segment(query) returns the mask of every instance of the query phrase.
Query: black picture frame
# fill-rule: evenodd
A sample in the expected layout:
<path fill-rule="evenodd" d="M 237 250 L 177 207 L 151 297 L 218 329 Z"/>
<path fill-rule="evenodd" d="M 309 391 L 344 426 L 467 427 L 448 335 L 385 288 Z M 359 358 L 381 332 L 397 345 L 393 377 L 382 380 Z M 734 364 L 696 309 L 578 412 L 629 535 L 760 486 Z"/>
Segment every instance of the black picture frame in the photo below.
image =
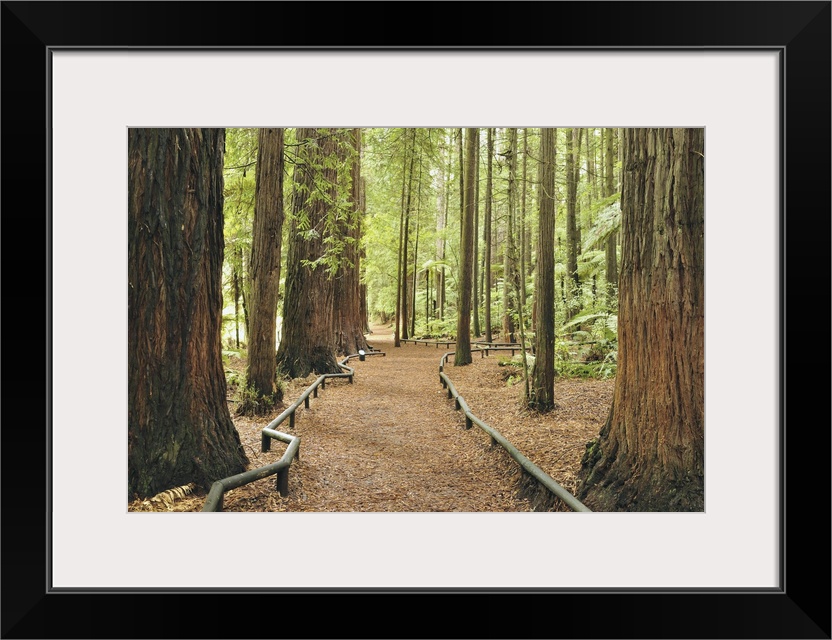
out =
<path fill-rule="evenodd" d="M 2 638 L 316 637 L 830 638 L 830 425 L 825 393 L 801 380 L 827 379 L 824 320 L 828 320 L 830 211 L 830 2 L 650 2 L 318 3 L 270 2 L 2 2 L 3 169 L 4 231 L 9 244 L 4 261 L 4 299 L 26 316 L 24 339 L 14 315 L 5 315 L 4 399 L 2 439 Z M 766 48 L 779 50 L 784 88 L 782 93 L 781 248 L 781 448 L 782 452 L 781 589 L 769 590 L 644 592 L 590 590 L 550 593 L 538 591 L 324 590 L 290 593 L 215 591 L 205 593 L 158 591 L 52 593 L 48 582 L 49 485 L 62 480 L 51 475 L 47 441 L 51 420 L 50 327 L 61 319 L 50 316 L 49 124 L 48 89 L 51 51 L 63 47 L 103 49 L 132 47 L 166 48 L 267 47 L 392 49 L 588 48 L 733 50 Z M 816 294 L 808 304 L 797 305 L 807 279 Z M 24 252 L 10 249 L 11 243 L 27 245 Z M 753 492 L 754 478 L 741 478 Z M 787 324 L 789 303 L 795 313 Z M 240 24 L 230 29 L 230 15 Z"/>

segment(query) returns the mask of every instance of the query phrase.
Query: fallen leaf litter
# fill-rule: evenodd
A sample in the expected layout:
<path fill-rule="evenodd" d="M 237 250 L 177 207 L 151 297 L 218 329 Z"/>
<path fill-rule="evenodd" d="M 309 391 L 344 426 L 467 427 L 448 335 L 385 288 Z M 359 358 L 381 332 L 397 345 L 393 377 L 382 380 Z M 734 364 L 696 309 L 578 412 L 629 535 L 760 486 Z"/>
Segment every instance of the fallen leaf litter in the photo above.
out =
<path fill-rule="evenodd" d="M 224 511 L 259 512 L 486 512 L 565 511 L 569 509 L 532 481 L 500 446 L 492 446 L 490 437 L 476 426 L 466 431 L 464 415 L 455 409 L 438 377 L 440 357 L 454 347 L 406 344 L 395 348 L 391 329 L 377 326 L 367 340 L 386 355 L 349 360 L 356 373 L 352 385 L 345 379 L 329 380 L 308 408 L 299 407 L 293 431 L 286 421 L 277 429 L 301 437 L 300 456 L 289 470 L 289 496 L 276 493 L 274 475 L 231 491 L 224 496 Z M 509 354 L 494 352 L 482 359 L 476 352 L 470 365 L 454 368 L 452 355 L 444 369 L 475 415 L 506 437 L 520 452 L 574 495 L 580 463 L 587 442 L 597 436 L 610 410 L 614 380 L 556 380 L 556 409 L 545 414 L 527 411 L 521 403 L 523 382 L 507 383 L 499 362 Z M 252 469 L 279 460 L 286 446 L 274 440 L 270 452 L 260 453 L 260 431 L 284 409 L 278 406 L 271 414 L 254 418 L 235 415 L 233 402 L 229 405 Z M 197 488 L 190 493 L 180 492 L 171 500 L 135 500 L 128 505 L 128 511 L 201 511 L 208 492 Z M 315 380 L 314 375 L 286 383 L 285 401 L 294 400 Z"/>

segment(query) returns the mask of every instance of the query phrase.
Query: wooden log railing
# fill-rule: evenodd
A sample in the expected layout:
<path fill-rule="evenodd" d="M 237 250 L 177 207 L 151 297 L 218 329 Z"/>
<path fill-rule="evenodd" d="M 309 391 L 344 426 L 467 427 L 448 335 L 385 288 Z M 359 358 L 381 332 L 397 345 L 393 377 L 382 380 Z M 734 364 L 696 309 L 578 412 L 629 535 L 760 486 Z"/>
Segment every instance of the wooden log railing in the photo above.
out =
<path fill-rule="evenodd" d="M 330 378 L 348 378 L 349 382 L 353 383 L 354 369 L 346 364 L 352 358 L 364 357 L 372 355 L 385 355 L 384 352 L 372 350 L 367 352 L 348 355 L 338 363 L 345 372 L 320 375 L 299 397 L 276 418 L 269 423 L 261 432 L 261 452 L 270 452 L 271 439 L 275 439 L 288 444 L 283 456 L 277 461 L 264 466 L 216 481 L 212 485 L 205 503 L 201 512 L 215 512 L 222 511 L 224 495 L 227 491 L 273 475 L 277 475 L 275 487 L 282 497 L 288 494 L 288 471 L 293 461 L 299 458 L 300 437 L 284 433 L 276 430 L 288 417 L 289 429 L 294 428 L 296 413 L 302 402 L 307 409 L 310 405 L 310 393 L 314 397 L 318 397 L 318 388 L 325 388 L 326 380 Z"/>
<path fill-rule="evenodd" d="M 456 344 L 456 340 L 428 339 L 404 338 L 400 338 L 400 342 L 407 343 L 430 345 L 435 345 L 437 349 L 441 344 L 447 348 L 451 345 Z M 512 347 L 515 349 L 520 349 L 520 344 L 512 342 L 495 342 L 475 341 L 470 344 L 473 346 L 484 346 L 489 348 L 508 347 Z"/>
<path fill-rule="evenodd" d="M 455 399 L 455 410 L 462 410 L 465 417 L 465 428 L 469 429 L 475 424 L 490 436 L 492 445 L 498 444 L 531 476 L 541 485 L 557 497 L 572 510 L 578 512 L 592 512 L 589 508 L 584 505 L 573 495 L 516 449 L 503 435 L 474 415 L 464 399 L 458 392 L 450 379 L 444 371 L 444 366 L 449 356 L 455 352 L 446 352 L 440 360 L 439 369 L 440 383 L 448 390 L 448 399 Z M 492 349 L 506 349 L 506 347 L 488 347 Z"/>

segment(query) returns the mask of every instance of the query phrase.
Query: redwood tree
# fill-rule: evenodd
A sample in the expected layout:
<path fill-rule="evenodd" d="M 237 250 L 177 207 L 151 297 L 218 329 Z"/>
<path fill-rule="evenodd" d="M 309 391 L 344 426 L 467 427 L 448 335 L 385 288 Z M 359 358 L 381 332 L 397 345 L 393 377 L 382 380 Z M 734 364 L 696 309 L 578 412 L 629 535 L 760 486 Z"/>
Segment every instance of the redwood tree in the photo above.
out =
<path fill-rule="evenodd" d="M 363 214 L 361 192 L 360 153 L 361 147 L 361 129 L 355 128 L 348 133 L 349 143 L 349 158 L 347 163 L 349 178 L 344 186 L 349 188 L 349 208 L 345 216 L 340 222 L 340 232 L 345 241 L 335 282 L 334 299 L 334 315 L 337 351 L 343 355 L 355 354 L 360 349 L 368 350 L 364 332 L 365 324 L 361 306 L 362 296 L 360 281 L 360 248 L 361 226 Z"/>
<path fill-rule="evenodd" d="M 484 287 L 485 342 L 492 342 L 491 319 L 491 292 L 492 228 L 493 177 L 494 128 L 487 128 L 487 167 L 485 213 L 484 236 Z"/>
<path fill-rule="evenodd" d="M 283 202 L 283 166 L 284 130 L 279 128 L 262 128 L 258 134 L 258 155 L 257 159 L 253 239 L 250 266 L 251 281 L 250 316 L 250 330 L 246 382 L 263 402 L 241 404 L 239 412 L 264 413 L 274 402 L 282 399 L 282 394 L 275 384 L 276 370 L 276 318 L 279 288 L 282 233 L 284 219 Z"/>
<path fill-rule="evenodd" d="M 282 337 L 277 353 L 277 369 L 292 378 L 304 378 L 311 372 L 319 374 L 340 372 L 336 357 L 335 337 L 333 315 L 333 282 L 325 257 L 326 251 L 325 240 L 332 230 L 327 214 L 337 201 L 337 161 L 339 140 L 336 131 L 328 129 L 297 128 L 298 145 L 292 204 L 292 213 L 286 271 Z"/>
<path fill-rule="evenodd" d="M 223 187 L 224 129 L 134 129 L 128 133 L 128 497 L 145 497 L 191 482 L 206 488 L 219 479 L 245 471 L 248 462 L 228 409 L 221 353 L 222 269 L 224 248 L 223 227 Z"/>
<path fill-rule="evenodd" d="M 555 267 L 554 254 L 555 200 L 556 129 L 545 128 L 541 130 L 539 211 L 535 284 L 535 301 L 537 321 L 535 335 L 535 361 L 532 374 L 531 394 L 529 400 L 529 406 L 539 411 L 548 411 L 554 408 L 554 376 L 555 337 L 554 316 Z"/>
<path fill-rule="evenodd" d="M 467 149 L 465 154 L 464 173 L 464 203 L 460 254 L 461 270 L 458 288 L 458 303 L 455 366 L 470 364 L 472 360 L 470 328 L 472 296 L 473 262 L 475 190 L 475 164 L 478 160 L 478 144 L 479 130 L 475 128 L 468 128 L 466 134 Z"/>
<path fill-rule="evenodd" d="M 588 445 L 582 464 L 578 497 L 593 509 L 605 511 L 700 511 L 704 509 L 704 129 L 625 129 L 623 134 L 622 251 L 619 279 L 619 360 L 612 410 L 598 438 Z"/>

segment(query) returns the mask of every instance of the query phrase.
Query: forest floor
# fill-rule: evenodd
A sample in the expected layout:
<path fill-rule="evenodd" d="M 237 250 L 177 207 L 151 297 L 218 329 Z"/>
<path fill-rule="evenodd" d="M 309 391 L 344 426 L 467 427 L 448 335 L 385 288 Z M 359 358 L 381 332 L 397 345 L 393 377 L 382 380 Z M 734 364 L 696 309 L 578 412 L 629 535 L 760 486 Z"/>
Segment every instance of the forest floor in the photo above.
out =
<path fill-rule="evenodd" d="M 455 409 L 438 377 L 440 357 L 454 347 L 407 343 L 395 348 L 391 328 L 375 326 L 367 339 L 374 349 L 386 353 L 348 362 L 356 370 L 352 384 L 346 379 L 330 379 L 306 408 L 297 409 L 295 427 L 290 433 L 288 420 L 277 429 L 301 437 L 299 457 L 289 468 L 289 494 L 283 498 L 275 490 L 275 475 L 230 491 L 224 497 L 224 511 L 297 512 L 501 512 L 569 510 L 527 477 L 516 462 L 479 427 L 464 430 L 464 415 Z M 444 369 L 475 415 L 504 435 L 521 453 L 574 495 L 580 463 L 587 442 L 597 436 L 607 417 L 612 399 L 614 380 L 556 380 L 556 409 L 545 414 L 527 411 L 520 402 L 524 383 L 506 380 L 517 369 L 499 364 L 511 357 L 509 352 L 492 351 L 487 358 L 474 352 L 472 364 L 455 368 L 452 355 Z M 286 407 L 278 407 L 270 414 L 255 418 L 235 416 L 236 406 L 230 393 L 229 407 L 253 470 L 281 458 L 286 445 L 273 440 L 270 452 L 260 452 L 261 430 Z M 201 511 L 208 492 L 187 489 L 152 499 L 129 503 L 129 511 Z M 316 376 L 288 381 L 283 402 L 290 404 L 314 381 Z M 238 358 L 229 367 L 244 370 L 245 363 Z"/>

